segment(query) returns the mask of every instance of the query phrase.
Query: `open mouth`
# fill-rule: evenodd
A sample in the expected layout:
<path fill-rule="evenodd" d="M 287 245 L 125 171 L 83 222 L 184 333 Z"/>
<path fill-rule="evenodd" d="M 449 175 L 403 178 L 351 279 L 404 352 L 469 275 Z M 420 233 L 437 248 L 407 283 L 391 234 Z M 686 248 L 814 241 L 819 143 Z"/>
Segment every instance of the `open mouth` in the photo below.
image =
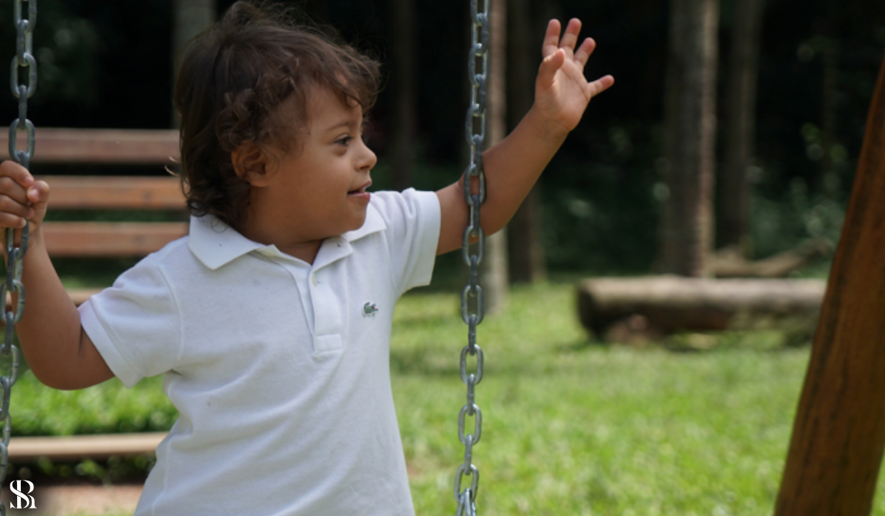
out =
<path fill-rule="evenodd" d="M 358 188 L 348 191 L 348 195 L 369 195 L 367 191 L 367 190 L 371 185 L 372 183 L 370 182 Z"/>

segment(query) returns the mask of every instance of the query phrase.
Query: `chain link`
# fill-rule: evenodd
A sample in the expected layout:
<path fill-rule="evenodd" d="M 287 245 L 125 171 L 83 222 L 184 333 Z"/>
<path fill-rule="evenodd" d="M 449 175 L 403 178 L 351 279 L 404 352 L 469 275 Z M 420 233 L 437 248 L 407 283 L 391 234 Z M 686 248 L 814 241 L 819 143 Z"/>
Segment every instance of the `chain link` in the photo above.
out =
<path fill-rule="evenodd" d="M 482 426 L 482 413 L 475 401 L 475 387 L 482 380 L 484 360 L 482 349 L 476 343 L 476 327 L 484 319 L 484 297 L 482 287 L 478 284 L 479 266 L 485 252 L 485 234 L 480 224 L 480 206 L 486 199 L 486 183 L 483 171 L 482 156 L 486 131 L 486 90 L 489 66 L 489 14 L 490 0 L 482 0 L 482 9 L 478 0 L 471 0 L 471 29 L 472 41 L 468 59 L 468 76 L 471 86 L 471 98 L 465 121 L 465 136 L 470 149 L 469 163 L 464 173 L 464 195 L 469 209 L 467 226 L 462 237 L 462 256 L 469 269 L 468 283 L 461 295 L 461 318 L 468 327 L 468 344 L 462 349 L 460 357 L 460 374 L 462 382 L 467 386 L 467 399 L 458 416 L 458 438 L 465 447 L 464 460 L 455 473 L 454 495 L 457 505 L 456 516 L 476 516 L 475 502 L 479 481 L 479 470 L 472 464 L 473 446 L 480 441 Z M 466 417 L 474 417 L 473 433 L 465 434 Z M 474 372 L 468 374 L 468 356 L 476 358 Z M 468 488 L 461 490 L 464 476 L 471 477 Z M 476 240 L 472 250 L 470 240 Z"/>
<path fill-rule="evenodd" d="M 3 426 L 0 448 L 0 491 L 5 480 L 8 466 L 8 448 L 11 430 L 10 404 L 11 390 L 18 378 L 19 362 L 19 348 L 14 344 L 15 334 L 15 325 L 23 318 L 25 305 L 25 289 L 22 283 L 23 260 L 28 244 L 29 227 L 27 223 L 22 231 L 19 245 L 15 246 L 15 230 L 7 227 L 5 244 L 6 260 L 6 280 L 0 287 L 0 302 L 6 303 L 7 295 L 17 295 L 17 302 L 14 311 L 4 309 L 3 319 L 5 323 L 4 340 L 0 349 L 0 367 L 4 373 L 0 377 L 0 420 Z M 12 93 L 18 100 L 18 117 L 9 126 L 9 155 L 24 167 L 28 168 L 35 149 L 35 131 L 33 123 L 27 119 L 27 100 L 35 93 L 37 81 L 37 66 L 32 47 L 32 35 L 37 19 L 37 0 L 14 0 L 14 22 L 16 29 L 16 54 L 11 63 L 10 72 L 10 85 Z M 25 150 L 17 150 L 18 131 L 27 131 L 27 145 Z M 27 68 L 27 84 L 20 84 L 22 78 L 20 74 L 22 68 Z M 6 516 L 6 505 L 0 501 L 0 516 Z M 28 3 L 27 18 L 23 18 L 22 2 Z"/>

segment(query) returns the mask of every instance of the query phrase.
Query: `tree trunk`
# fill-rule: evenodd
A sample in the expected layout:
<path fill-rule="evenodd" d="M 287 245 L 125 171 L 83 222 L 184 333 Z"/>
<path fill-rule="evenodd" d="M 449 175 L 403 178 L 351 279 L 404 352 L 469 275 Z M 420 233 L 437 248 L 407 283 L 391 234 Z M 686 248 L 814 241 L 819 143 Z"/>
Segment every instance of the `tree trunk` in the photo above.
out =
<path fill-rule="evenodd" d="M 530 4 L 528 0 L 510 0 L 510 7 L 507 14 L 509 23 L 507 53 L 507 103 L 508 127 L 511 131 L 531 107 L 533 100 L 535 74 L 539 64 L 532 46 L 535 41 L 531 36 L 535 34 L 531 22 Z M 536 185 L 519 208 L 508 226 L 508 249 L 510 282 L 532 283 L 545 278 L 545 262 L 544 251 L 541 241 L 541 215 L 540 186 Z"/>
<path fill-rule="evenodd" d="M 822 153 L 821 164 L 821 178 L 825 193 L 832 198 L 837 192 L 833 189 L 839 182 L 830 180 L 835 176 L 834 163 L 832 156 L 832 151 L 834 146 L 837 121 L 838 91 L 838 36 L 836 32 L 836 20 L 837 12 L 835 0 L 827 0 L 821 42 L 822 73 L 821 138 Z"/>
<path fill-rule="evenodd" d="M 542 212 L 540 186 L 536 184 L 532 189 L 508 225 L 507 231 L 509 264 L 509 280 L 513 283 L 531 283 L 542 281 L 546 278 L 546 268 L 544 248 L 541 238 L 541 220 Z"/>
<path fill-rule="evenodd" d="M 791 321 L 814 321 L 819 313 L 825 287 L 823 280 L 722 280 L 663 276 L 659 277 L 594 279 L 581 282 L 578 288 L 578 307 L 580 319 L 584 327 L 597 335 L 603 335 L 612 324 L 632 316 L 639 316 L 660 334 L 668 334 L 680 331 L 707 331 L 766 327 Z"/>
<path fill-rule="evenodd" d="M 216 21 L 216 5 L 215 0 L 173 0 L 173 89 L 177 78 L 178 71 L 182 57 L 181 52 L 186 43 L 204 29 Z M 177 127 L 178 123 L 176 113 L 172 112 L 173 127 Z"/>
<path fill-rule="evenodd" d="M 508 129 L 512 130 L 533 105 L 534 81 L 539 62 L 538 53 L 531 50 L 536 40 L 532 25 L 529 0 L 509 0 L 508 18 L 507 73 L 507 107 Z M 540 221 L 541 217 L 540 186 L 536 184 L 515 214 L 508 226 L 508 249 L 510 282 L 531 283 L 542 280 L 545 276 L 544 250 L 540 238 L 541 232 Z"/>
<path fill-rule="evenodd" d="M 506 58 L 506 0 L 492 0 L 490 14 L 490 45 L 487 111 L 488 130 L 486 141 L 488 147 L 504 139 L 506 128 L 505 62 Z M 487 237 L 485 255 L 481 264 L 481 283 L 484 293 L 486 314 L 496 314 L 506 305 L 508 290 L 507 251 L 506 228 L 493 235 Z"/>
<path fill-rule="evenodd" d="M 885 268 L 881 267 L 882 243 L 885 238 L 885 220 L 882 216 L 882 206 L 885 201 L 885 64 L 883 60 L 866 125 L 866 132 L 842 234 L 833 265 L 794 426 L 783 478 L 774 516 L 858 516 L 870 514 L 885 443 L 885 344 Z"/>
<path fill-rule="evenodd" d="M 713 234 L 712 198 L 716 120 L 715 115 L 715 83 L 717 59 L 718 0 L 672 0 L 671 8 L 670 41 L 665 103 L 665 179 L 669 194 L 663 205 L 660 264 L 662 271 L 688 276 L 702 276 L 708 273 L 705 261 L 712 248 Z"/>
<path fill-rule="evenodd" d="M 835 185 L 839 182 L 829 180 L 831 176 L 835 174 L 834 163 L 832 156 L 832 150 L 835 143 L 835 136 L 837 120 L 838 72 L 838 44 L 836 38 L 827 37 L 823 39 L 822 58 L 823 76 L 822 87 L 822 113 L 821 144 L 823 153 L 821 160 L 821 178 L 825 193 L 831 197 L 838 193 L 831 185 Z"/>
<path fill-rule="evenodd" d="M 391 133 L 390 155 L 393 171 L 393 184 L 395 189 L 402 190 L 412 185 L 415 154 L 414 154 L 416 122 L 415 106 L 416 102 L 416 68 L 415 49 L 417 45 L 414 0 L 393 0 L 390 7 L 392 31 L 391 46 L 392 60 L 391 83 L 394 101 L 393 122 Z"/>
<path fill-rule="evenodd" d="M 750 215 L 751 179 L 749 172 L 754 164 L 755 150 L 755 120 L 759 50 L 760 28 L 763 9 L 763 0 L 743 0 L 735 3 L 735 14 L 726 99 L 728 120 L 725 145 L 725 167 L 722 192 L 723 210 L 722 245 L 739 248 L 744 258 L 752 258 L 752 245 L 749 223 Z"/>

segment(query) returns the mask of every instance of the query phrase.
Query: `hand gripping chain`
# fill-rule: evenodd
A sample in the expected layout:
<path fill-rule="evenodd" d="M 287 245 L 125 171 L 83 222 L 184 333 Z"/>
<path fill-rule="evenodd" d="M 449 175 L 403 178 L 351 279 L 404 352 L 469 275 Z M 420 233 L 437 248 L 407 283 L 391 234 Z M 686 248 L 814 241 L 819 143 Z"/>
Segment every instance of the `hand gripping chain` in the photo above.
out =
<path fill-rule="evenodd" d="M 19 365 L 19 349 L 14 345 L 15 325 L 23 317 L 25 304 L 25 290 L 21 281 L 23 269 L 22 261 L 27 249 L 29 229 L 26 222 L 18 248 L 14 242 L 14 229 L 7 227 L 5 248 L 6 254 L 6 280 L 0 287 L 0 301 L 5 304 L 7 295 L 17 294 L 18 299 L 14 311 L 4 311 L 5 333 L 0 353 L 0 397 L 0 421 L 2 425 L 2 441 L 0 445 L 0 491 L 6 476 L 8 461 L 8 446 L 11 432 L 10 401 L 11 388 L 17 381 Z M 16 29 L 16 55 L 11 62 L 10 84 L 12 92 L 19 102 L 18 117 L 11 123 L 9 131 L 9 155 L 27 169 L 34 154 L 35 142 L 35 127 L 27 117 L 27 99 L 31 97 L 36 89 L 37 67 L 32 51 L 32 33 L 36 24 L 37 14 L 36 0 L 14 0 L 14 22 Z M 27 150 L 17 150 L 17 131 L 27 131 Z M 19 84 L 21 68 L 27 68 L 27 84 Z M 28 18 L 23 20 L 22 1 L 28 3 Z M 0 501 L 0 516 L 6 516 L 6 505 Z"/>
<path fill-rule="evenodd" d="M 488 74 L 489 44 L 489 10 L 490 0 L 483 0 L 483 8 L 479 9 L 479 0 L 471 0 L 472 42 L 468 58 L 468 75 L 471 85 L 471 101 L 467 113 L 465 127 L 466 138 L 470 148 L 469 164 L 464 174 L 464 194 L 469 210 L 469 221 L 462 238 L 462 256 L 469 269 L 468 285 L 463 289 L 461 299 L 461 313 L 464 323 L 468 325 L 468 344 L 462 349 L 460 357 L 460 374 L 462 382 L 467 386 L 467 403 L 461 408 L 458 419 L 458 437 L 465 447 L 464 462 L 458 467 L 455 475 L 454 496 L 458 504 L 456 516 L 476 516 L 475 502 L 479 479 L 479 471 L 472 463 L 473 447 L 481 438 L 482 414 L 475 402 L 475 386 L 480 383 L 483 375 L 483 351 L 476 343 L 476 327 L 484 318 L 484 293 L 478 282 L 478 268 L 485 252 L 485 235 L 480 223 L 480 206 L 486 198 L 485 178 L 482 166 L 482 156 L 486 127 L 486 87 Z M 474 431 L 465 435 L 465 421 L 467 417 L 474 417 Z M 468 356 L 476 358 L 475 372 L 468 374 L 467 367 Z M 464 475 L 471 477 L 468 485 L 461 491 Z M 476 239 L 476 253 L 471 253 L 470 239 Z"/>

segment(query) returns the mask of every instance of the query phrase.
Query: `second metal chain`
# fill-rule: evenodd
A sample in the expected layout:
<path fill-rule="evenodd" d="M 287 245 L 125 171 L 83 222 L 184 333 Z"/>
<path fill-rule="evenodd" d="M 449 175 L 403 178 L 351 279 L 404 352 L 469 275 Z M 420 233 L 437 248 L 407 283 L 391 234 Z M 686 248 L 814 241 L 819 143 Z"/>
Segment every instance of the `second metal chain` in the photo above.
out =
<path fill-rule="evenodd" d="M 478 284 L 479 266 L 485 252 L 485 234 L 480 224 L 480 206 L 486 199 L 486 188 L 482 162 L 486 129 L 486 89 L 488 76 L 489 46 L 489 12 L 490 0 L 483 0 L 483 7 L 479 9 L 479 0 L 471 0 L 471 24 L 472 42 L 468 58 L 468 75 L 471 85 L 471 99 L 466 118 L 465 131 L 470 151 L 469 163 L 463 178 L 465 199 L 469 208 L 469 217 L 462 241 L 462 256 L 469 269 L 468 285 L 463 289 L 461 299 L 461 313 L 464 323 L 468 325 L 468 343 L 462 350 L 460 356 L 460 374 L 462 382 L 467 386 L 466 404 L 461 408 L 458 419 L 458 434 L 460 442 L 465 446 L 464 461 L 458 468 L 455 475 L 454 496 L 458 504 L 456 516 L 476 516 L 475 502 L 479 483 L 479 471 L 472 462 L 473 446 L 480 441 L 482 426 L 482 413 L 475 401 L 475 387 L 482 380 L 484 359 L 482 349 L 476 343 L 476 326 L 482 322 L 484 315 L 484 299 L 482 287 Z M 474 418 L 473 432 L 465 434 L 466 420 L 469 416 Z M 475 371 L 468 374 L 468 357 L 475 357 Z M 471 477 L 469 486 L 461 490 L 465 475 Z M 470 240 L 476 240 L 475 251 L 471 250 Z"/>
<path fill-rule="evenodd" d="M 7 295 L 17 295 L 17 303 L 14 310 L 4 310 L 3 321 L 5 325 L 4 339 L 0 351 L 0 368 L 4 373 L 0 378 L 0 422 L 2 426 L 2 441 L 0 445 L 0 491 L 6 477 L 8 462 L 8 448 L 11 430 L 10 407 L 11 388 L 17 381 L 19 366 L 19 349 L 14 345 L 15 325 L 23 318 L 25 305 L 25 289 L 22 283 L 23 258 L 27 250 L 29 229 L 27 222 L 23 229 L 19 246 L 15 246 L 14 229 L 6 229 L 6 280 L 0 287 L 0 302 L 6 303 Z M 24 167 L 28 168 L 35 149 L 35 127 L 27 117 L 27 101 L 36 90 L 37 76 L 37 66 L 32 50 L 32 35 L 37 19 L 37 0 L 15 0 L 14 21 L 16 29 L 16 55 L 12 60 L 10 70 L 10 86 L 13 94 L 18 100 L 18 116 L 9 127 L 9 155 Z M 27 146 L 25 150 L 17 150 L 17 131 L 27 131 Z M 27 67 L 27 84 L 20 84 L 20 70 Z M 22 2 L 28 3 L 28 18 L 23 18 Z M 0 516 L 6 516 L 6 505 L 0 501 Z"/>

